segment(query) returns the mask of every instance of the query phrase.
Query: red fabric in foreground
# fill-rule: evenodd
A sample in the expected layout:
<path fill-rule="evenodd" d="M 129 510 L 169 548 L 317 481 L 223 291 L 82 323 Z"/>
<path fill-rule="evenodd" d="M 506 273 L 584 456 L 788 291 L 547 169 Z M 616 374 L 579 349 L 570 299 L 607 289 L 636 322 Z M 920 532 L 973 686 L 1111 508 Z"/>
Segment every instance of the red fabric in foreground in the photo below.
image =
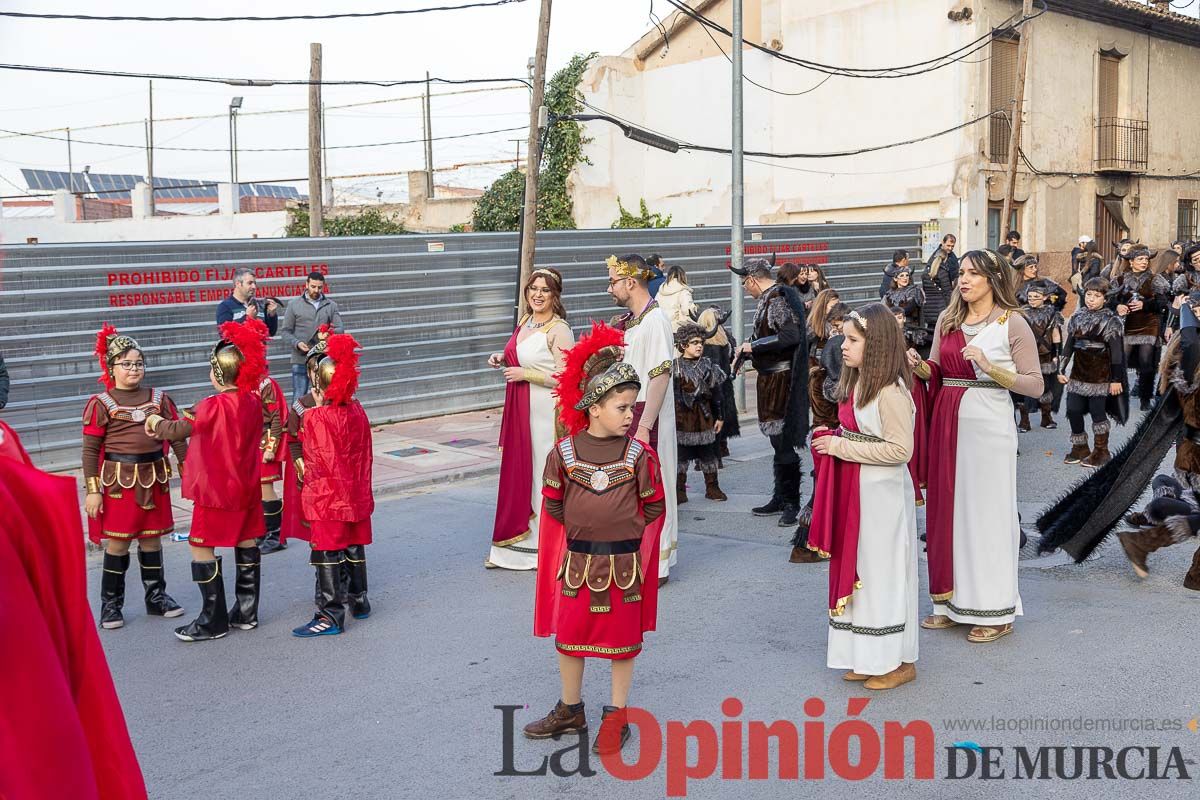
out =
<path fill-rule="evenodd" d="M 860 464 L 820 453 L 814 448 L 812 452 L 817 475 L 815 486 L 813 513 L 808 542 L 809 546 L 830 555 L 828 608 L 832 612 L 839 610 L 839 601 L 844 601 L 852 595 L 857 579 L 857 552 L 860 523 Z M 849 400 L 838 405 L 839 425 L 847 431 L 859 432 L 853 409 L 853 394 Z M 838 434 L 830 430 L 814 432 L 814 438 Z"/>
<path fill-rule="evenodd" d="M 529 531 L 529 523 L 533 516 L 532 493 L 534 474 L 530 420 L 529 382 L 523 381 L 510 381 L 506 385 L 500 435 L 501 462 L 496 511 L 492 539 L 494 543 L 507 542 Z M 517 326 L 504 349 L 504 362 L 507 367 L 518 367 L 517 340 L 521 327 Z"/>
<path fill-rule="evenodd" d="M 930 452 L 939 455 L 929 461 L 928 500 L 926 521 L 930 596 L 943 598 L 953 593 L 953 523 L 958 434 L 959 408 L 967 389 L 963 387 L 945 386 L 940 383 L 944 378 L 976 380 L 973 366 L 960 354 L 966 343 L 962 330 L 957 330 L 942 339 L 940 350 L 941 363 L 928 362 L 939 386 L 933 399 L 931 424 L 927 444 Z"/>
<path fill-rule="evenodd" d="M 11 430 L 4 426 L 0 463 L 0 556 L 0 605 L 5 611 L 4 651 L 0 661 L 0 681 L 6 694 L 0 720 L 0 796 L 7 800 L 45 800 L 52 797 L 76 800 L 134 800 L 148 797 L 86 596 L 85 560 L 75 480 L 48 475 L 26 464 L 28 459 Z"/>

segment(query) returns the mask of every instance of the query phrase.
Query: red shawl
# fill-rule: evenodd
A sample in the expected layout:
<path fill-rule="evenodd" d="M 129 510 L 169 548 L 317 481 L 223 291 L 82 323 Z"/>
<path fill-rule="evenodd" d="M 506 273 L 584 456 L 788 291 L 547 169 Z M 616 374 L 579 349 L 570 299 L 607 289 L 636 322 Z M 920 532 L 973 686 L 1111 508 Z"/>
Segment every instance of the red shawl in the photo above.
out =
<path fill-rule="evenodd" d="M 8 800 L 40 800 L 47 798 L 130 800 L 148 796 L 87 599 L 84 552 L 74 479 L 49 475 L 26 464 L 23 452 L 20 458 L 0 457 L 0 504 L 6 511 L 0 518 L 0 606 L 5 609 L 7 649 L 0 663 L 0 682 L 6 694 L 0 721 L 0 796 Z M 20 444 L 6 433 L 6 447 Z"/>
<path fill-rule="evenodd" d="M 547 637 L 555 634 L 555 623 L 562 590 L 561 583 L 557 577 L 567 546 L 565 530 L 561 522 L 548 513 L 543 505 L 539 526 L 538 560 L 534 607 L 534 636 Z M 641 590 L 641 628 L 643 632 L 656 630 L 659 553 L 659 540 L 666 514 L 664 513 L 644 529 L 639 550 L 640 560 L 644 573 L 644 580 Z M 648 461 L 655 490 L 653 494 L 640 500 L 640 505 L 665 499 L 659 461 L 654 451 L 648 448 L 644 452 Z M 563 490 L 547 486 L 543 488 L 543 497 L 562 498 Z"/>
<path fill-rule="evenodd" d="M 942 338 L 939 352 L 940 364 L 931 361 L 931 390 L 935 384 L 938 389 L 933 394 L 932 414 L 927 443 L 928 451 L 939 455 L 928 462 L 928 501 L 926 524 L 930 596 L 934 602 L 942 602 L 953 595 L 953 526 L 959 414 L 960 403 L 968 388 L 942 385 L 941 380 L 948 379 L 977 380 L 973 366 L 960 354 L 966 343 L 961 329 Z"/>
<path fill-rule="evenodd" d="M 830 558 L 828 607 L 832 616 L 840 615 L 858 583 L 857 568 L 857 555 L 860 521 L 860 488 L 859 484 L 860 464 L 820 453 L 814 448 L 812 452 L 817 475 L 815 483 L 813 511 L 808 540 L 808 547 Z M 838 404 L 838 416 L 841 427 L 849 432 L 860 432 L 855 419 L 852 395 L 848 401 Z M 820 431 L 814 437 L 839 435 L 831 431 Z"/>
<path fill-rule="evenodd" d="M 533 514 L 532 500 L 533 472 L 532 436 L 530 425 L 530 388 L 526 381 L 507 382 L 499 442 L 502 453 L 497 504 L 492 541 L 496 545 L 512 544 L 526 537 Z M 521 328 L 519 324 L 507 343 L 504 353 L 504 361 L 507 367 L 518 367 L 517 342 Z"/>

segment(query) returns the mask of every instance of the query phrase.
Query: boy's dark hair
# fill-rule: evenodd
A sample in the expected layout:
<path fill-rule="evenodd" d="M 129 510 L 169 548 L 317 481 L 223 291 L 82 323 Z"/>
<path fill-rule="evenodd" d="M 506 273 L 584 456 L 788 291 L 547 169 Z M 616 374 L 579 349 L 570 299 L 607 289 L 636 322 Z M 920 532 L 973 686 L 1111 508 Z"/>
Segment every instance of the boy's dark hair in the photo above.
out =
<path fill-rule="evenodd" d="M 1084 285 L 1084 292 L 1095 291 L 1107 295 L 1111 289 L 1111 285 L 1107 279 L 1100 277 L 1096 277 L 1088 280 Z"/>
<path fill-rule="evenodd" d="M 898 263 L 903 260 L 908 258 L 908 254 L 906 250 L 902 249 L 897 249 L 899 250 L 894 251 L 892 258 L 893 263 Z"/>

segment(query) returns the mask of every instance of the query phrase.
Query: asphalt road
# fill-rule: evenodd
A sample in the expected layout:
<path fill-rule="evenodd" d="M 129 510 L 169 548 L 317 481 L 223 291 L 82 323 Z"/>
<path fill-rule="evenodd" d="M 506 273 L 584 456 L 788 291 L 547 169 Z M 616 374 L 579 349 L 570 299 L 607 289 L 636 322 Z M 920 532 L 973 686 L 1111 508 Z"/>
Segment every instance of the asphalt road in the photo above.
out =
<path fill-rule="evenodd" d="M 1061 797 L 1197 796 L 1200 734 L 1186 730 L 1129 730 L 1148 718 L 1187 721 L 1200 716 L 1196 659 L 1200 596 L 1180 586 L 1195 545 L 1174 546 L 1153 556 L 1151 578 L 1137 580 L 1114 543 L 1085 565 L 1068 564 L 1061 556 L 1022 560 L 1020 576 L 1025 612 L 1012 635 L 992 645 L 969 645 L 962 630 L 921 633 L 918 681 L 892 692 L 872 693 L 850 686 L 825 665 L 827 567 L 787 564 L 789 531 L 749 515 L 769 477 L 768 444 L 756 433 L 738 441 L 722 480 L 730 502 L 711 503 L 695 493 L 682 508 L 679 563 L 661 596 L 658 625 L 637 662 L 632 703 L 651 710 L 665 732 L 668 721 L 742 722 L 823 722 L 827 741 L 847 717 L 847 698 L 871 695 L 859 716 L 880 732 L 885 721 L 927 720 L 934 735 L 934 779 L 914 780 L 911 755 L 906 780 L 884 780 L 882 766 L 863 782 L 841 778 L 828 766 L 824 780 L 779 780 L 773 753 L 770 780 L 722 779 L 720 773 L 686 783 L 688 797 L 850 797 L 883 790 L 893 797 L 1009 797 L 1019 793 Z M 593 759 L 594 777 L 504 776 L 503 705 L 520 707 L 510 714 L 516 728 L 544 714 L 559 696 L 553 643 L 531 636 L 533 574 L 483 570 L 495 499 L 494 479 L 480 479 L 386 500 L 375 513 L 376 544 L 368 549 L 373 616 L 338 636 L 309 641 L 293 638 L 289 629 L 311 618 L 312 572 L 299 545 L 265 559 L 261 627 L 214 642 L 184 645 L 170 634 L 175 622 L 144 617 L 139 603 L 128 602 L 125 629 L 101 634 L 151 796 L 171 800 L 233 798 L 648 798 L 666 795 L 668 760 L 678 777 L 683 749 L 665 754 L 643 781 L 618 781 Z M 1013 780 L 1015 746 L 1159 747 L 1159 773 L 1174 746 L 1185 763 L 1166 780 Z M 1026 521 L 1084 472 L 1061 464 L 1067 433 L 1035 431 L 1021 436 L 1020 501 Z M 1004 779 L 946 779 L 950 747 L 961 740 L 1006 750 L 995 759 L 1007 769 Z M 185 546 L 167 547 L 167 572 L 173 595 L 194 615 L 199 596 L 188 580 Z M 515 770 L 530 771 L 572 742 L 529 742 L 517 733 L 510 760 Z M 608 665 L 588 665 L 584 696 L 594 730 L 608 695 Z M 961 731 L 952 720 L 994 718 L 1044 729 Z M 727 718 L 720 705 L 727 697 L 738 697 L 745 710 Z M 814 696 L 825 703 L 824 714 L 807 714 L 803 703 Z M 1064 718 L 1070 726 L 1108 726 L 1108 730 L 1057 730 Z M 1138 751 L 1126 771 L 1142 770 L 1148 756 Z M 100 563 L 93 557 L 90 593 L 96 595 Z M 574 750 L 561 760 L 570 772 L 580 763 Z M 701 756 L 694 741 L 685 751 L 693 764 Z M 982 497 L 977 511 L 987 514 L 991 498 Z M 922 565 L 922 614 L 928 610 Z M 960 773 L 966 756 L 955 750 Z"/>

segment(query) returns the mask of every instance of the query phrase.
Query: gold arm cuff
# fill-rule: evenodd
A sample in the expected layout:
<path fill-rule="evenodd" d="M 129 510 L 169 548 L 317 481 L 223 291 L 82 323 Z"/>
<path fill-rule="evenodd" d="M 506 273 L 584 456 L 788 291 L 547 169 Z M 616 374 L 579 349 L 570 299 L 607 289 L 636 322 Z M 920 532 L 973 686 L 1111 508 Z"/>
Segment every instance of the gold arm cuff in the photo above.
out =
<path fill-rule="evenodd" d="M 523 375 L 526 381 L 541 386 L 546 386 L 546 375 L 538 369 L 526 367 L 527 368 L 523 368 Z"/>
<path fill-rule="evenodd" d="M 294 460 L 294 466 L 298 475 L 300 479 L 303 479 L 305 471 L 305 464 L 303 458 L 298 458 Z"/>
<path fill-rule="evenodd" d="M 919 378 L 923 380 L 928 380 L 932 373 L 931 367 L 929 365 L 927 361 L 921 361 L 913 370 L 914 374 Z"/>
<path fill-rule="evenodd" d="M 102 492 L 101 479 L 97 476 L 85 478 L 86 490 L 88 494 L 101 494 Z"/>
<path fill-rule="evenodd" d="M 652 379 L 658 376 L 666 373 L 670 371 L 672 367 L 672 361 L 666 361 L 661 364 L 649 370 L 647 378 Z"/>
<path fill-rule="evenodd" d="M 988 376 L 997 383 L 1006 389 L 1010 389 L 1016 384 L 1017 373 L 997 367 L 992 365 L 985 371 Z"/>

